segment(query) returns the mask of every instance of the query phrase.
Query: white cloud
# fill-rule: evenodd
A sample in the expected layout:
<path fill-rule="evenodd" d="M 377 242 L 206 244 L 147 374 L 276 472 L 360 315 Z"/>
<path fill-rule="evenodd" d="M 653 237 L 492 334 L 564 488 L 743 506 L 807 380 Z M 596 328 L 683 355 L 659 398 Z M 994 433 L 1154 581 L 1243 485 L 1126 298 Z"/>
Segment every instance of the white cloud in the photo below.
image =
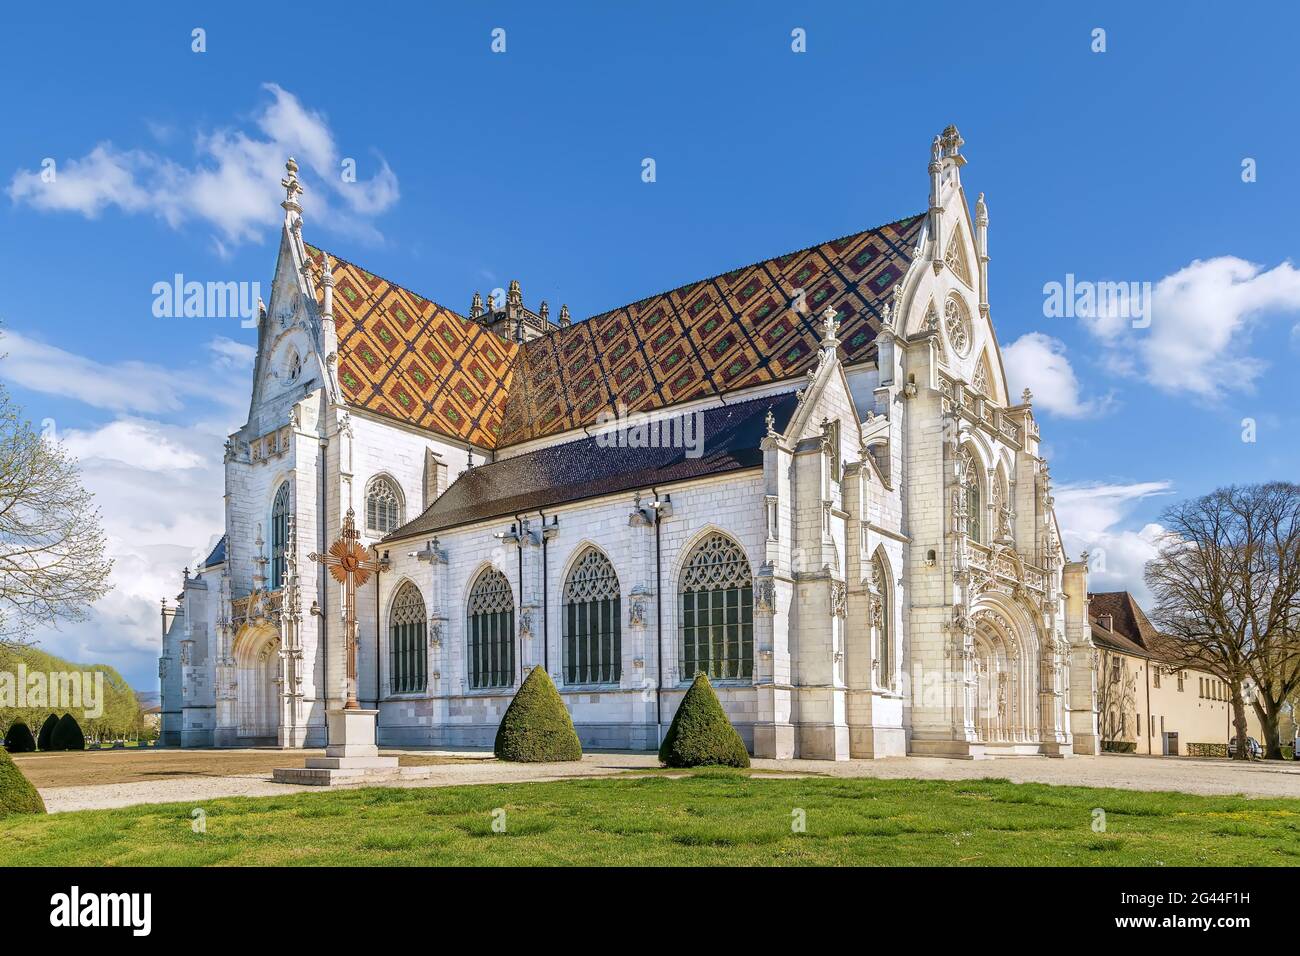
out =
<path fill-rule="evenodd" d="M 1107 346 L 1106 364 L 1117 373 L 1141 376 L 1163 391 L 1212 398 L 1231 391 L 1249 392 L 1267 367 L 1267 361 L 1249 353 L 1250 337 L 1257 322 L 1268 313 L 1300 313 L 1300 271 L 1286 261 L 1269 270 L 1231 255 L 1193 262 L 1156 283 L 1152 291 L 1149 329 L 1133 328 L 1131 320 L 1115 321 L 1108 317 L 1084 319 L 1083 325 Z"/>
<path fill-rule="evenodd" d="M 234 369 L 247 370 L 252 368 L 256 355 L 256 347 L 248 344 L 237 342 L 225 337 L 219 336 L 208 342 L 208 348 L 212 353 L 217 364 L 224 369 Z"/>
<path fill-rule="evenodd" d="M 1090 552 L 1090 589 L 1094 591 L 1128 590 L 1145 606 L 1150 606 L 1150 596 L 1142 579 L 1146 562 L 1155 557 L 1163 527 L 1156 523 L 1147 523 L 1138 528 L 1125 527 L 1125 523 L 1135 508 L 1149 498 L 1171 494 L 1172 482 L 1165 480 L 1120 484 L 1093 483 L 1060 485 L 1054 492 L 1056 513 L 1067 553 L 1076 559 L 1084 551 Z"/>
<path fill-rule="evenodd" d="M 282 215 L 280 207 L 285 158 L 295 154 L 305 175 L 308 169 L 315 175 L 303 200 L 312 220 L 328 229 L 375 239 L 380 235 L 368 220 L 390 208 L 400 198 L 397 177 L 381 157 L 373 176 L 346 183 L 342 177 L 342 158 L 324 114 L 306 109 L 293 94 L 275 84 L 263 85 L 272 98 L 255 118 L 256 132 L 225 128 L 200 132 L 193 143 L 198 156 L 192 167 L 147 150 L 122 150 L 107 142 L 98 144 L 84 157 L 58 163 L 53 181 L 45 182 L 44 170 L 18 170 L 7 190 L 12 200 L 43 211 L 76 212 L 93 219 L 111 206 L 129 214 L 152 214 L 176 229 L 191 221 L 205 222 L 216 230 L 214 241 L 219 254 L 244 241 L 260 242 Z"/>
<path fill-rule="evenodd" d="M 1075 418 L 1104 413 L 1113 405 L 1110 397 L 1086 401 L 1081 398 L 1079 382 L 1066 354 L 1065 342 L 1036 331 L 1023 335 L 1002 350 L 1003 360 L 1012 396 L 1019 396 L 1024 388 L 1030 388 L 1036 406 L 1049 412 L 1065 417 Z"/>
<path fill-rule="evenodd" d="M 4 354 L 0 369 L 5 379 L 37 392 L 72 398 L 101 409 L 153 413 L 175 411 L 181 408 L 185 396 L 201 390 L 197 382 L 162 366 L 136 361 L 103 363 L 39 341 L 9 329 L 0 341 Z"/>
<path fill-rule="evenodd" d="M 223 523 L 223 433 L 212 426 L 170 425 L 138 418 L 122 418 L 97 428 L 70 431 L 60 437 L 69 451 L 79 457 L 83 482 L 96 497 L 114 566 L 111 576 L 112 592 L 93 607 L 89 619 L 34 634 L 42 648 L 78 662 L 108 663 L 118 668 L 133 686 L 152 689 L 159 646 L 161 598 L 174 599 L 180 588 L 179 567 L 196 567 L 216 540 Z"/>
<path fill-rule="evenodd" d="M 83 482 L 101 510 L 109 557 L 113 558 L 112 592 L 93 606 L 88 620 L 42 630 L 32 635 L 45 649 L 75 661 L 106 663 L 117 667 L 135 687 L 152 688 L 159 645 L 159 602 L 162 597 L 174 598 L 179 589 L 178 568 L 197 566 L 215 543 L 223 527 L 223 444 L 247 396 L 253 349 L 220 336 L 208 344 L 212 364 L 178 371 L 144 363 L 102 363 L 7 331 L 2 341 L 10 356 L 0 362 L 0 374 L 36 391 L 69 396 L 118 414 L 103 424 L 53 433 L 78 460 Z M 173 425 L 145 416 L 165 413 L 182 421 Z"/>
<path fill-rule="evenodd" d="M 34 392 L 72 398 L 98 409 L 127 413 L 163 414 L 181 410 L 188 399 L 201 397 L 236 409 L 247 400 L 247 378 L 230 372 L 250 372 L 256 349 L 218 335 L 207 345 L 214 359 L 209 368 L 178 368 L 137 361 L 101 362 L 40 341 L 14 330 L 6 330 L 0 338 L 0 376 Z"/>

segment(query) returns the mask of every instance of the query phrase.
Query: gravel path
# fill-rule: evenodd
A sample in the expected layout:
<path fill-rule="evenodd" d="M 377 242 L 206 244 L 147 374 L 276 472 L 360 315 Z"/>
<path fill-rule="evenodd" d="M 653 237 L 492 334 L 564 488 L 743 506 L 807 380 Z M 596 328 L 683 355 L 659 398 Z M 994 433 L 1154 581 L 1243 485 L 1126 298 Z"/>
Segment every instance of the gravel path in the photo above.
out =
<path fill-rule="evenodd" d="M 1113 755 L 1090 758 L 1057 759 L 1019 758 L 967 761 L 928 757 L 905 757 L 871 761 L 754 760 L 755 770 L 811 776 L 939 779 L 952 780 L 993 777 L 1022 782 L 1144 790 L 1166 790 L 1196 794 L 1300 798 L 1300 763 L 1253 762 L 1242 767 L 1225 761 Z M 40 789 L 50 813 L 176 802 L 198 804 L 211 799 L 240 796 L 254 797 L 326 792 L 326 788 L 285 785 L 271 782 L 269 773 L 222 776 L 188 776 L 156 781 Z M 659 766 L 653 754 L 634 753 L 588 754 L 578 763 L 524 765 L 498 763 L 482 753 L 459 752 L 448 756 L 485 759 L 407 769 L 401 777 L 357 785 L 417 787 L 530 782 L 620 774 Z M 298 764 L 298 757 L 285 754 L 284 765 Z"/>

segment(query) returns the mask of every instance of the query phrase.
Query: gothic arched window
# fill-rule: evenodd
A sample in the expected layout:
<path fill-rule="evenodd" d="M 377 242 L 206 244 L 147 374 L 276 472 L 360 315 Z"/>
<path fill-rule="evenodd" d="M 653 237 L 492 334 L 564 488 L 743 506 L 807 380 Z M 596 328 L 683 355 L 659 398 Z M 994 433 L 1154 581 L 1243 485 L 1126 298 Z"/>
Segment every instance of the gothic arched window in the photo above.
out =
<path fill-rule="evenodd" d="M 396 529 L 401 523 L 401 497 L 396 485 L 390 477 L 382 475 L 371 480 L 366 493 L 366 529 L 373 534 L 386 534 Z"/>
<path fill-rule="evenodd" d="M 619 582 L 616 572 L 604 554 L 594 548 L 588 548 L 573 567 L 565 584 L 563 599 L 564 679 L 566 684 L 617 683 L 621 676 L 621 602 Z"/>
<path fill-rule="evenodd" d="M 285 557 L 288 538 L 288 526 L 290 489 L 288 482 L 284 482 L 278 489 L 273 502 L 271 517 L 271 535 L 270 590 L 277 590 L 284 585 Z"/>
<path fill-rule="evenodd" d="M 510 585 L 504 574 L 494 568 L 488 568 L 481 572 L 470 593 L 467 610 L 467 669 L 471 689 L 507 687 L 513 683 L 515 654 L 514 623 L 514 603 Z"/>
<path fill-rule="evenodd" d="M 694 548 L 684 565 L 680 585 L 680 678 L 687 681 L 702 672 L 712 679 L 751 680 L 753 675 L 753 580 L 749 562 L 738 544 L 722 534 L 712 533 Z"/>
<path fill-rule="evenodd" d="M 871 561 L 872 617 L 872 625 L 877 635 L 877 654 L 879 681 L 883 686 L 893 686 L 892 608 L 890 578 L 886 571 L 882 555 L 878 552 Z"/>
<path fill-rule="evenodd" d="M 425 690 L 427 685 L 427 641 L 425 604 L 418 588 L 408 580 L 400 588 L 392 605 L 390 616 L 390 687 L 393 694 L 417 693 Z"/>

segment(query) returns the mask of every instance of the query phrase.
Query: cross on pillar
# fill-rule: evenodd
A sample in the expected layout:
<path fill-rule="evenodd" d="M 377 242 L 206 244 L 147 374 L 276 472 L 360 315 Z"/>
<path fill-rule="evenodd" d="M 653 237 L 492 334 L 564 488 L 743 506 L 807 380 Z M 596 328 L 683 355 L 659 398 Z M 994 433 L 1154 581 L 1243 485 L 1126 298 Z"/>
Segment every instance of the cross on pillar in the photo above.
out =
<path fill-rule="evenodd" d="M 347 696 L 344 710 L 359 710 L 360 706 L 357 697 L 357 641 L 356 590 L 367 582 L 371 574 L 383 571 L 383 563 L 368 556 L 367 551 L 359 542 L 359 534 L 356 529 L 354 511 L 349 507 L 345 517 L 340 538 L 331 545 L 327 554 L 309 553 L 310 560 L 324 564 L 333 578 L 344 587 L 344 596 Z"/>

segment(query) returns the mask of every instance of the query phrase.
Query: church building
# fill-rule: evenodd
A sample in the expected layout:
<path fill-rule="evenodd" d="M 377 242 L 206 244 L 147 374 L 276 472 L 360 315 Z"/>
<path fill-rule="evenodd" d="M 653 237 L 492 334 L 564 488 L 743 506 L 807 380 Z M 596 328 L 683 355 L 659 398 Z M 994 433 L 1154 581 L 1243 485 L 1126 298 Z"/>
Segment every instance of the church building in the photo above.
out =
<path fill-rule="evenodd" d="M 354 693 L 362 708 L 377 710 L 380 746 L 487 747 L 525 674 L 541 666 L 553 677 L 586 748 L 655 749 L 693 677 L 703 671 L 755 756 L 842 759 L 917 754 L 958 756 L 1096 754 L 1099 744 L 1087 567 L 1064 554 L 1031 394 L 1009 395 L 988 296 L 988 212 L 982 194 L 972 206 L 963 187 L 963 139 L 951 125 L 931 144 L 927 205 L 917 214 L 700 280 L 578 321 L 542 302 L 527 306 L 517 281 L 500 297 L 454 290 L 471 304 L 463 314 L 306 242 L 296 163 L 287 163 L 285 214 L 270 301 L 261 311 L 249 419 L 225 444 L 225 537 L 199 569 L 187 571 L 178 610 L 166 620 L 162 652 L 163 742 L 183 746 L 324 746 L 327 714 Z M 374 571 L 356 591 L 356 683 L 349 688 L 344 589 L 321 560 L 351 521 Z"/>

